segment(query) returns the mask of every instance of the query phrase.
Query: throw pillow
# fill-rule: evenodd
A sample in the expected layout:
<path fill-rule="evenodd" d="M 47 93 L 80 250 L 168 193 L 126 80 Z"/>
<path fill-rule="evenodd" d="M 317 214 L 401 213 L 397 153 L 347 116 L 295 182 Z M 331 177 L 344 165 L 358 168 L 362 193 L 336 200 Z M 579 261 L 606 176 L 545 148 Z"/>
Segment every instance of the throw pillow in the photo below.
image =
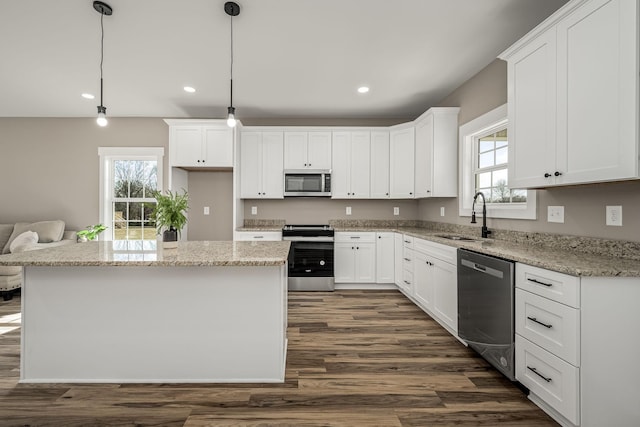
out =
<path fill-rule="evenodd" d="M 33 231 L 38 234 L 40 243 L 48 243 L 61 240 L 64 233 L 65 224 L 64 221 L 58 220 L 53 221 L 44 221 L 32 223 L 16 223 L 11 236 L 4 247 L 2 253 L 6 254 L 10 252 L 10 244 L 15 238 L 26 231 Z"/>
<path fill-rule="evenodd" d="M 38 242 L 38 233 L 31 231 L 26 231 L 18 236 L 11 242 L 10 247 L 10 252 L 12 253 L 17 252 L 21 252 L 24 247 L 34 244 Z"/>

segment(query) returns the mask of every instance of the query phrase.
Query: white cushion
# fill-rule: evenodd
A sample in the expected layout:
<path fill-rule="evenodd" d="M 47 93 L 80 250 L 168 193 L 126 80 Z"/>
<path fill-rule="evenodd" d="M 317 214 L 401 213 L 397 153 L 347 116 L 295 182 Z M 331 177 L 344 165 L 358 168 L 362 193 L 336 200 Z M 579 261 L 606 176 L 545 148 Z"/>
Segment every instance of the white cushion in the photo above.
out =
<path fill-rule="evenodd" d="M 11 253 L 17 252 L 21 252 L 23 248 L 28 247 L 26 246 L 32 245 L 38 242 L 38 233 L 31 231 L 26 231 L 16 237 L 11 243 L 9 248 Z"/>

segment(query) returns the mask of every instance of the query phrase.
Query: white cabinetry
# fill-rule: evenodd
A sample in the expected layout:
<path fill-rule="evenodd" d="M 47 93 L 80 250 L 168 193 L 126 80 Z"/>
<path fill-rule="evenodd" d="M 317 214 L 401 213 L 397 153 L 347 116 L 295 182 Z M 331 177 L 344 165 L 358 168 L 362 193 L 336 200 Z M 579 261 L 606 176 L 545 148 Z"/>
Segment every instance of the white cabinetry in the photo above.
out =
<path fill-rule="evenodd" d="M 312 131 L 308 132 L 300 131 L 286 131 L 284 135 L 284 169 L 331 169 L 331 131 Z"/>
<path fill-rule="evenodd" d="M 371 151 L 370 156 L 371 160 L 370 175 L 370 197 L 373 199 L 384 199 L 390 197 L 390 160 L 389 131 L 376 130 L 371 132 Z"/>
<path fill-rule="evenodd" d="M 390 132 L 390 198 L 402 198 L 409 199 L 414 198 L 414 187 L 415 183 L 414 172 L 415 141 L 414 126 L 404 124 L 391 127 Z"/>
<path fill-rule="evenodd" d="M 369 188 L 370 180 L 370 132 L 366 131 L 346 132 L 334 132 L 332 142 L 332 174 L 331 178 L 332 192 L 332 198 L 336 199 L 351 198 L 370 198 L 370 192 Z"/>
<path fill-rule="evenodd" d="M 403 264 L 403 235 L 400 233 L 394 233 L 394 282 L 399 288 L 402 286 Z"/>
<path fill-rule="evenodd" d="M 572 426 L 593 427 L 605 425 L 626 426 L 640 425 L 640 391 L 635 380 L 640 377 L 640 345 L 635 338 L 640 317 L 636 302 L 640 299 L 640 277 L 577 277 L 518 263 L 516 267 L 516 378 L 531 391 L 529 398 L 563 425 Z"/>
<path fill-rule="evenodd" d="M 223 120 L 164 120 L 170 127 L 169 137 L 170 159 L 170 166 L 175 167 L 195 168 L 199 167 L 214 168 L 233 168 L 233 129 L 229 128 Z"/>
<path fill-rule="evenodd" d="M 279 199 L 283 198 L 283 132 L 269 132 L 243 131 L 241 135 L 240 150 L 240 175 L 241 198 L 257 199 L 262 198 Z"/>
<path fill-rule="evenodd" d="M 509 162 L 509 185 L 514 188 L 530 188 L 638 178 L 638 0 L 575 0 L 570 2 L 500 56 L 508 62 L 508 90 L 510 151 Z"/>
<path fill-rule="evenodd" d="M 394 239 L 395 233 L 391 232 L 378 232 L 376 235 L 376 277 L 375 282 L 383 284 L 394 283 L 395 279 L 395 256 Z"/>
<path fill-rule="evenodd" d="M 282 231 L 236 231 L 234 234 L 234 240 L 239 241 L 282 241 Z"/>
<path fill-rule="evenodd" d="M 335 233 L 334 266 L 335 283 L 374 283 L 376 272 L 376 244 L 375 233 L 371 232 L 356 232 L 352 233 L 342 232 Z"/>
<path fill-rule="evenodd" d="M 414 264 L 413 241 L 413 237 L 405 235 L 401 235 L 401 241 L 402 249 L 400 253 L 400 257 L 401 273 L 400 280 L 396 283 L 404 294 L 410 298 L 413 298 L 414 290 Z"/>
<path fill-rule="evenodd" d="M 457 176 L 457 145 L 458 117 L 459 107 L 434 107 L 415 120 L 415 198 L 438 197 L 456 197 L 458 193 Z"/>

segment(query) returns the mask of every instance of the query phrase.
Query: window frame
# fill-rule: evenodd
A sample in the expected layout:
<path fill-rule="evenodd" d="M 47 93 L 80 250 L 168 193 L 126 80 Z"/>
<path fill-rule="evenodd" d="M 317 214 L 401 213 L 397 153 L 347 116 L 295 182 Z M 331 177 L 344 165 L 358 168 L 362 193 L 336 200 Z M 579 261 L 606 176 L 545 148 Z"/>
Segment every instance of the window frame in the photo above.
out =
<path fill-rule="evenodd" d="M 113 197 L 113 162 L 119 160 L 133 160 L 156 161 L 158 166 L 156 172 L 158 181 L 157 186 L 158 191 L 163 191 L 164 147 L 99 147 L 98 152 L 100 159 L 100 165 L 99 169 L 100 177 L 99 206 L 99 222 L 111 227 L 113 223 L 113 218 L 111 204 Z M 101 233 L 100 240 L 112 241 L 112 230 L 108 233 Z"/>
<path fill-rule="evenodd" d="M 459 205 L 459 217 L 470 217 L 475 191 L 475 174 L 476 168 L 475 163 L 478 153 L 477 140 L 482 137 L 501 128 L 508 128 L 507 104 L 502 105 L 459 127 L 459 195 L 458 199 Z M 487 203 L 487 218 L 493 218 L 522 219 L 537 220 L 537 194 L 535 190 L 527 190 L 527 203 Z M 482 209 L 476 206 L 476 214 L 481 215 Z M 507 171 L 512 162 L 507 161 Z M 510 147 L 513 142 L 509 142 Z"/>

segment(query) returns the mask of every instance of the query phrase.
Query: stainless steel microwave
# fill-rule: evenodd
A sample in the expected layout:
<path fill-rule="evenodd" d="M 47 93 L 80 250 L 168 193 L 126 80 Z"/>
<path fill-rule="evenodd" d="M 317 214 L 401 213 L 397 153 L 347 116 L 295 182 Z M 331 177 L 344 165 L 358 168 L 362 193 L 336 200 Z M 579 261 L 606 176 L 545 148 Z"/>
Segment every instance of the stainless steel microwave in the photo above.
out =
<path fill-rule="evenodd" d="M 284 170 L 284 197 L 331 197 L 331 170 Z"/>

